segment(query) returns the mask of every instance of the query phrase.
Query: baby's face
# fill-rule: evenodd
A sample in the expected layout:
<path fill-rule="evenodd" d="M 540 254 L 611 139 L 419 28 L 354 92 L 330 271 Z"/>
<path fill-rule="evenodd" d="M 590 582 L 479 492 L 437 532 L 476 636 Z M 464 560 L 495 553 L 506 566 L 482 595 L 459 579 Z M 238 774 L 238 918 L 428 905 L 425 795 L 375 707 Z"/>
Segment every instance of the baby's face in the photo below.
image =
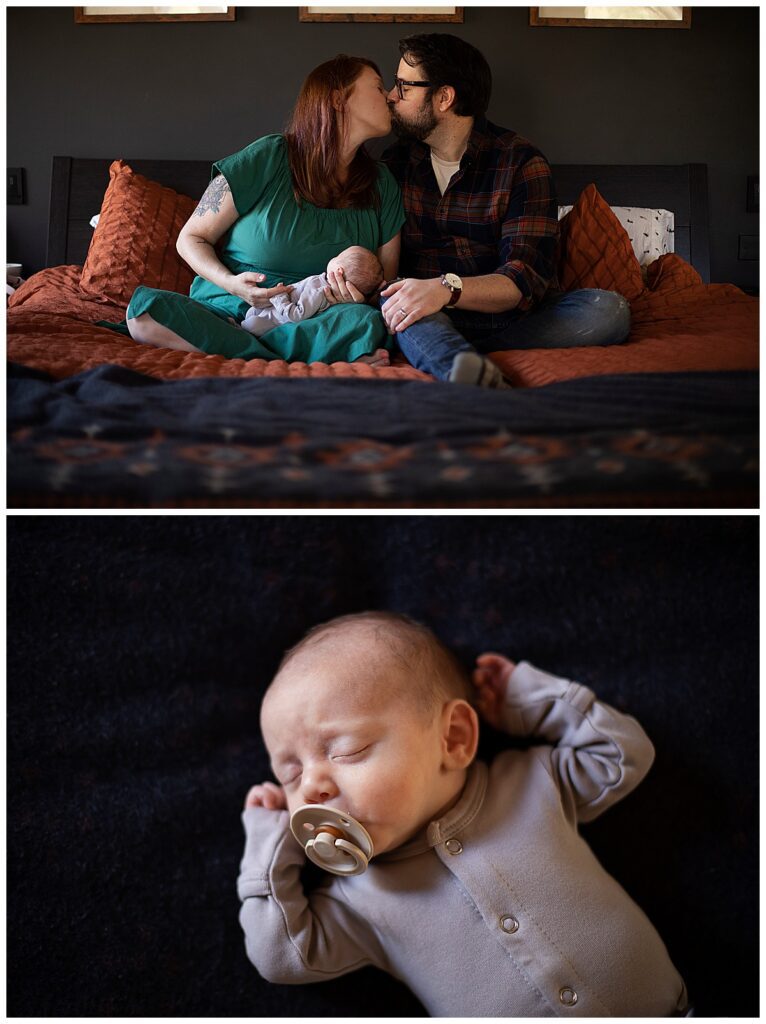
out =
<path fill-rule="evenodd" d="M 389 660 L 381 667 L 363 646 L 332 640 L 298 653 L 284 669 L 264 701 L 261 717 L 262 731 L 276 778 L 284 788 L 290 813 L 304 803 L 324 803 L 352 815 L 370 832 L 376 855 L 396 847 L 419 831 L 454 799 L 456 785 L 463 785 L 454 772 L 443 768 L 440 712 L 426 719 L 401 689 L 406 683 L 406 669 Z"/>

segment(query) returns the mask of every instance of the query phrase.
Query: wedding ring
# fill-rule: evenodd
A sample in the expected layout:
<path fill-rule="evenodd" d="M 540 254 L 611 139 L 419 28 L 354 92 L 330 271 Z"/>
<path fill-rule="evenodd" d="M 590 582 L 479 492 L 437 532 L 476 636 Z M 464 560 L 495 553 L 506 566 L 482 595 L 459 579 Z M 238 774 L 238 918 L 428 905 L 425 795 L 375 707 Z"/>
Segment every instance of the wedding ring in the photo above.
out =
<path fill-rule="evenodd" d="M 407 313 L 404 309 L 400 308 L 399 310 L 399 314 L 404 317 L 405 317 L 408 315 Z"/>

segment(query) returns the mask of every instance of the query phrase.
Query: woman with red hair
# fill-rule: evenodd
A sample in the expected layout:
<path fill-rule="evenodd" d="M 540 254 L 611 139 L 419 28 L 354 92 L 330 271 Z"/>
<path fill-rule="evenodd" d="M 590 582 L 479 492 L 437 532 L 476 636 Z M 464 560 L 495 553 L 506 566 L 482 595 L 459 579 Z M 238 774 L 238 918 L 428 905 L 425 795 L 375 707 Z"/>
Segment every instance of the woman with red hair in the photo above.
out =
<path fill-rule="evenodd" d="M 324 271 L 330 259 L 349 246 L 362 246 L 378 254 L 387 282 L 396 276 L 399 256 L 399 231 L 405 219 L 399 189 L 387 167 L 371 158 L 363 146 L 367 139 L 388 135 L 391 123 L 386 90 L 376 65 L 367 59 L 340 55 L 314 69 L 303 84 L 286 133 L 261 138 L 234 155 L 215 162 L 211 183 L 178 238 L 177 249 L 197 274 L 188 296 L 139 286 L 127 310 L 127 326 L 134 340 L 161 347 L 220 354 L 232 358 L 256 358 L 330 362 L 362 360 L 385 365 L 391 340 L 377 306 L 370 306 L 340 271 L 329 275 L 328 309 L 313 318 L 277 327 L 259 339 L 238 327 L 250 307 L 267 307 L 272 296 L 289 292 L 291 283 Z"/>

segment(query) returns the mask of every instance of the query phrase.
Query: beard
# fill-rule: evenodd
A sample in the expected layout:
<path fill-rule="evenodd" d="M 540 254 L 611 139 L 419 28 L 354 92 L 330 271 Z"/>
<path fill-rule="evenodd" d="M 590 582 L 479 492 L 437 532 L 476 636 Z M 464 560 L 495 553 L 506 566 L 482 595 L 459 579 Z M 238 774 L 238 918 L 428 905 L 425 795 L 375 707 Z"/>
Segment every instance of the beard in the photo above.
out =
<path fill-rule="evenodd" d="M 395 106 L 391 109 L 392 127 L 393 132 L 403 141 L 424 141 L 438 125 L 438 121 L 430 104 L 425 104 L 415 118 L 409 121 L 404 121 L 399 115 Z"/>

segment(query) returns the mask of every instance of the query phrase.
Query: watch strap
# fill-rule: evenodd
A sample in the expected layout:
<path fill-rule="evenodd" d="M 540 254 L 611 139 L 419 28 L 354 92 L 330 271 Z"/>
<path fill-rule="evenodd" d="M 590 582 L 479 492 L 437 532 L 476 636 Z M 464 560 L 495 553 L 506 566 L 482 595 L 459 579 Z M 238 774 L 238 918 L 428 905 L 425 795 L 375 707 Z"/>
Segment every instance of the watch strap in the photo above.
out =
<path fill-rule="evenodd" d="M 444 287 L 448 288 L 451 294 L 446 306 L 453 306 L 458 302 L 462 294 L 462 288 L 457 288 L 450 285 L 447 281 L 445 276 L 443 275 L 441 279 L 441 282 Z"/>

